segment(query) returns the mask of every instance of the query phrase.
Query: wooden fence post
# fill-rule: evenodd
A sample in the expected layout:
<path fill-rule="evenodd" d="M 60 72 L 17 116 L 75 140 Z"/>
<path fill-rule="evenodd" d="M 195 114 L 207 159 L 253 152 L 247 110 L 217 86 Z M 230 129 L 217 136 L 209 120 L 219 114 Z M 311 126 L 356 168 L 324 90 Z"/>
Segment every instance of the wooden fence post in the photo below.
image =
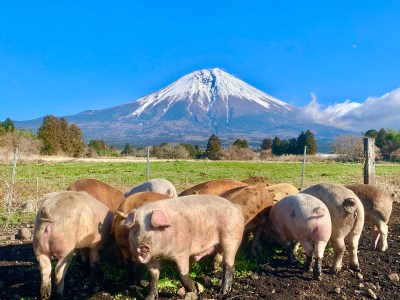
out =
<path fill-rule="evenodd" d="M 300 190 L 303 190 L 304 174 L 305 170 L 306 156 L 306 150 L 307 146 L 305 144 L 304 149 L 303 158 L 302 169 L 301 182 L 301 186 Z"/>
<path fill-rule="evenodd" d="M 11 216 L 12 200 L 14 192 L 14 187 L 15 179 L 16 175 L 17 163 L 18 158 L 19 150 L 20 149 L 16 148 L 14 154 L 13 167 L 12 174 L 11 183 L 9 186 L 8 196 L 7 211 L 7 216 L 6 221 L 5 228 L 8 229 L 10 217 Z"/>
<path fill-rule="evenodd" d="M 375 184 L 375 151 L 374 153 L 375 139 L 373 138 L 365 137 L 364 140 L 364 155 L 365 159 L 364 164 L 364 184 L 376 185 Z"/>
<path fill-rule="evenodd" d="M 148 181 L 150 178 L 150 163 L 149 156 L 150 148 L 151 147 L 147 146 L 147 154 L 146 169 L 146 180 Z"/>

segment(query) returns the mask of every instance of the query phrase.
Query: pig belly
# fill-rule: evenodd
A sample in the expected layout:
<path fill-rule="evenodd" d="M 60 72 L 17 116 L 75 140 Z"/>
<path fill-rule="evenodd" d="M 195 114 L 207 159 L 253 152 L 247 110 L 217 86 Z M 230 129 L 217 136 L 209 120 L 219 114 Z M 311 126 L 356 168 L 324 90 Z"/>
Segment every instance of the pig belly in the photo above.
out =
<path fill-rule="evenodd" d="M 192 256 L 192 257 L 196 263 L 198 261 L 203 257 L 211 254 L 215 251 L 216 247 L 217 246 L 213 246 L 197 254 L 193 255 Z"/>

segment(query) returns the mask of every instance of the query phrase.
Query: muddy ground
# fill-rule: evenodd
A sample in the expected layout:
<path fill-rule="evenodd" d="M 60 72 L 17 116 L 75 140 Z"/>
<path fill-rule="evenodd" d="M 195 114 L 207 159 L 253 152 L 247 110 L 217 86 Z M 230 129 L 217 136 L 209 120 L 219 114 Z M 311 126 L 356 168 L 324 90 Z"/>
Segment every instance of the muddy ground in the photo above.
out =
<path fill-rule="evenodd" d="M 331 251 L 326 251 L 324 265 L 322 282 L 313 280 L 311 274 L 303 271 L 300 264 L 294 267 L 288 265 L 283 254 L 266 257 L 260 260 L 259 269 L 243 278 L 236 278 L 233 287 L 233 291 L 223 297 L 218 295 L 219 283 L 211 278 L 220 278 L 220 274 L 207 274 L 195 279 L 205 286 L 205 291 L 198 295 L 199 299 L 339 299 L 400 299 L 400 285 L 399 281 L 400 269 L 400 204 L 395 202 L 389 226 L 389 249 L 385 252 L 369 251 L 370 231 L 370 226 L 367 222 L 360 242 L 359 256 L 362 273 L 355 273 L 347 268 L 348 254 L 344 258 L 344 268 L 339 275 L 329 274 L 328 269 L 332 261 Z M 40 275 L 39 268 L 33 253 L 31 241 L 11 240 L 19 228 L 13 228 L 6 231 L 0 227 L 0 299 L 40 299 Z M 78 259 L 74 259 L 66 278 L 65 299 L 143 299 L 143 295 L 147 293 L 146 289 L 131 285 L 125 280 L 123 268 L 113 267 L 103 268 L 107 273 L 103 287 L 90 287 L 85 280 L 86 276 Z M 176 293 L 167 291 L 160 293 L 160 299 L 181 299 Z M 33 224 L 25 224 L 32 230 Z"/>

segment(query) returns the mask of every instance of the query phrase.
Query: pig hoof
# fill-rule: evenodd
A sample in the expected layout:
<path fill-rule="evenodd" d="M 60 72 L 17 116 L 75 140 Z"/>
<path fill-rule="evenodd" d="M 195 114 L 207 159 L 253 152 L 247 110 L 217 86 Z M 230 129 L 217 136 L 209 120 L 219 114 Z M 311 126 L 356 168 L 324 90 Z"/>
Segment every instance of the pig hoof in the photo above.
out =
<path fill-rule="evenodd" d="M 44 300 L 49 299 L 51 294 L 51 287 L 45 286 L 47 287 L 42 287 L 41 290 L 41 299 Z"/>
<path fill-rule="evenodd" d="M 338 274 L 340 272 L 341 268 L 331 268 L 331 273 L 334 274 Z"/>
<path fill-rule="evenodd" d="M 159 298 L 154 295 L 147 295 L 149 296 L 145 297 L 145 300 L 155 300 Z"/>

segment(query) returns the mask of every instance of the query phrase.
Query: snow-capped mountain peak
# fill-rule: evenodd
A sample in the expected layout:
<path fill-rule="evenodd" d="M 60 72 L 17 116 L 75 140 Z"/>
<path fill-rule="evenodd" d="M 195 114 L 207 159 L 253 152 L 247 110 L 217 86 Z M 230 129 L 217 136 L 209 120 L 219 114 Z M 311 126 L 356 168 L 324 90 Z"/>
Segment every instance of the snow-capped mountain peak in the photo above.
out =
<path fill-rule="evenodd" d="M 289 110 L 294 109 L 290 105 L 271 96 L 251 86 L 243 81 L 224 71 L 218 68 L 212 69 L 205 69 L 193 72 L 186 75 L 164 88 L 156 92 L 141 98 L 137 100 L 138 106 L 131 114 L 131 117 L 138 118 L 145 111 L 161 104 L 164 111 L 158 114 L 159 119 L 175 104 L 181 102 L 188 102 L 187 110 L 190 115 L 196 114 L 191 108 L 195 106 L 207 113 L 211 111 L 215 105 L 217 101 L 221 100 L 228 111 L 229 109 L 229 100 L 233 98 L 240 99 L 244 99 L 262 106 L 268 110 L 273 106 L 277 106 Z"/>

